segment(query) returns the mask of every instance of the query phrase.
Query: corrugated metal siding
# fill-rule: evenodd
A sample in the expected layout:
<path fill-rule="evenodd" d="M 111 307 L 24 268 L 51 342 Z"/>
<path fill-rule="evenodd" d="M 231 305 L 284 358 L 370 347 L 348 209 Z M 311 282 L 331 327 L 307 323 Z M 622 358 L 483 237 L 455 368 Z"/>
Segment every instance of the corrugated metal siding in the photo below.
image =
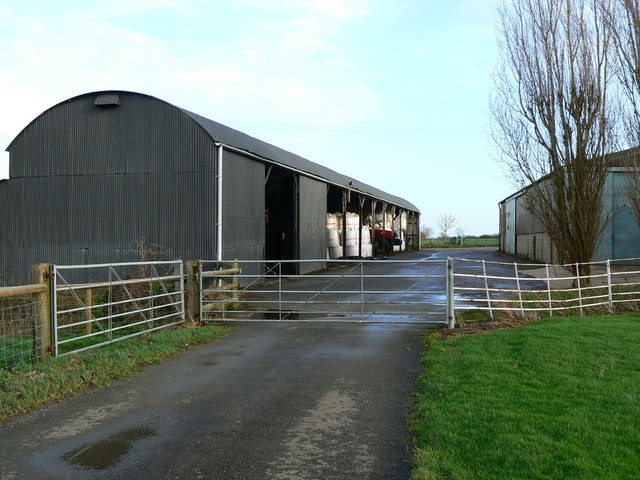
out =
<path fill-rule="evenodd" d="M 135 94 L 122 94 L 122 105 L 115 107 L 97 107 L 92 104 L 96 95 L 85 95 L 63 103 L 45 112 L 31 123 L 11 144 L 10 177 L 64 175 L 127 174 L 138 173 L 211 171 L 211 138 L 182 111 L 166 103 L 147 96 Z"/>
<path fill-rule="evenodd" d="M 614 214 L 603 233 L 595 253 L 594 260 L 602 260 L 618 258 L 631 258 L 640 257 L 640 230 L 629 204 L 627 186 L 625 178 L 626 173 L 617 167 L 613 167 L 605 183 L 603 203 L 605 215 Z M 559 261 L 550 242 L 537 221 L 523 207 L 526 197 L 526 192 L 517 199 L 516 208 L 517 254 L 538 260 L 551 261 Z M 533 237 L 536 237 L 536 247 L 533 251 Z M 508 213 L 508 203 L 510 199 L 506 199 Z M 507 253 L 513 253 L 506 247 Z"/>
<path fill-rule="evenodd" d="M 607 180 L 611 183 L 611 189 L 613 193 L 612 202 L 612 207 L 614 214 L 612 222 L 613 232 L 613 258 L 625 258 L 640 257 L 640 230 L 637 223 L 635 215 L 632 210 L 628 197 L 628 188 L 626 176 L 628 174 L 618 171 L 610 172 Z"/>
<path fill-rule="evenodd" d="M 504 248 L 506 253 L 512 254 L 516 254 L 516 240 L 517 222 L 516 220 L 520 214 L 531 215 L 521 209 L 517 209 L 517 202 L 515 198 L 511 198 L 505 201 L 505 225 Z"/>
<path fill-rule="evenodd" d="M 224 259 L 256 260 L 264 259 L 265 239 L 265 166 L 261 163 L 226 150 L 223 155 L 223 255 Z M 249 273 L 257 273 L 262 270 L 261 265 Z M 246 274 L 249 267 L 246 263 L 244 267 Z"/>
<path fill-rule="evenodd" d="M 299 253 L 300 259 L 314 259 L 327 258 L 327 233 L 326 229 L 327 219 L 327 185 L 318 181 L 305 177 L 299 177 Z M 327 265 L 321 262 L 315 263 L 301 263 L 300 268 L 300 273 L 305 273 L 323 268 Z"/>
<path fill-rule="evenodd" d="M 29 125 L 10 145 L 11 155 L 9 189 L 3 200 L 9 204 L 8 227 L 0 232 L 0 243 L 3 247 L 1 269 L 10 270 L 19 281 L 27 281 L 31 264 L 41 262 L 65 264 L 124 261 L 137 259 L 136 245 L 141 239 L 167 250 L 166 256 L 188 258 L 211 258 L 214 248 L 214 179 L 215 149 L 210 137 L 183 112 L 155 99 L 135 94 L 125 94 L 119 107 L 102 108 L 93 106 L 94 95 L 79 97 L 49 110 Z"/>
<path fill-rule="evenodd" d="M 4 180 L 0 180 L 0 286 L 6 285 L 10 284 L 9 279 L 10 273 L 7 269 L 7 266 L 3 260 L 8 254 L 9 240 L 9 235 L 10 233 L 8 225 L 9 198 L 8 194 L 10 186 L 8 181 Z"/>
<path fill-rule="evenodd" d="M 628 199 L 628 189 L 624 172 L 618 171 L 609 172 L 605 185 L 604 206 L 605 215 L 609 212 L 613 213 L 612 219 L 603 233 L 594 260 L 605 260 L 611 258 L 631 258 L 640 257 L 640 230 Z"/>
<path fill-rule="evenodd" d="M 503 201 L 498 204 L 499 227 L 498 232 L 498 250 L 506 253 L 506 202 Z"/>
<path fill-rule="evenodd" d="M 594 260 L 604 260 L 614 258 L 614 241 L 616 224 L 614 216 L 605 228 L 600 238 L 595 255 Z M 620 195 L 616 195 L 615 188 L 620 186 L 618 182 L 614 183 L 612 175 L 610 173 L 605 181 L 603 200 L 603 214 L 606 215 L 613 213 L 614 205 L 621 200 Z M 620 215 L 622 212 L 618 212 Z"/>
<path fill-rule="evenodd" d="M 543 228 L 533 215 L 526 209 L 527 194 L 526 193 L 516 198 L 515 208 L 517 213 L 516 218 L 516 235 L 539 233 L 543 232 Z"/>
<path fill-rule="evenodd" d="M 549 236 L 545 233 L 538 233 L 536 234 L 532 234 L 518 235 L 517 240 L 517 255 L 536 261 L 546 263 L 552 263 L 557 260 L 553 253 L 553 248 Z"/>

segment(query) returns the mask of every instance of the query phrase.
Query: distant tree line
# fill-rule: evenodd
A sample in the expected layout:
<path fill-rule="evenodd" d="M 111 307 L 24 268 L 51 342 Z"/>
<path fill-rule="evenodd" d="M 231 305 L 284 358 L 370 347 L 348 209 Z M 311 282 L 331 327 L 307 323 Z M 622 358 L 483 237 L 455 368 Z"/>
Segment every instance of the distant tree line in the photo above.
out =
<path fill-rule="evenodd" d="M 451 237 L 449 234 L 453 228 L 457 226 L 458 222 L 457 218 L 453 213 L 445 212 L 440 215 L 437 219 L 437 223 L 439 230 L 438 238 L 442 240 L 447 240 Z M 460 238 L 477 238 L 481 239 L 490 238 L 495 238 L 499 236 L 499 234 L 486 234 L 473 236 L 465 235 L 464 229 L 458 226 L 455 230 L 455 237 Z M 435 234 L 434 229 L 426 225 L 422 225 L 420 230 L 421 234 L 421 239 L 430 240 L 435 239 Z"/>

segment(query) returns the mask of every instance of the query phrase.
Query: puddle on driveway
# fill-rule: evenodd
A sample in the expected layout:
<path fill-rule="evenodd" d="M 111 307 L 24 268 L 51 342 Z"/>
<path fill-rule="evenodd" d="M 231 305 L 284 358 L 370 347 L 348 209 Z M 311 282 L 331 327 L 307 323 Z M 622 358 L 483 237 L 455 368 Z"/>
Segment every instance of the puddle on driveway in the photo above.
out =
<path fill-rule="evenodd" d="M 129 452 L 133 444 L 137 441 L 155 434 L 152 430 L 145 428 L 136 428 L 117 433 L 104 440 L 84 445 L 62 456 L 61 459 L 75 466 L 96 470 L 102 470 L 115 465 Z"/>

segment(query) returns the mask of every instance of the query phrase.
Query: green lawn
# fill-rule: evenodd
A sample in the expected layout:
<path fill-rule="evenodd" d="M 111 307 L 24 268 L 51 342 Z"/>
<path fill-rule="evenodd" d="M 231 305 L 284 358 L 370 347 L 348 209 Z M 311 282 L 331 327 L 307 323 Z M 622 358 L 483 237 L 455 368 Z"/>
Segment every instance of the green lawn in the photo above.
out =
<path fill-rule="evenodd" d="M 621 479 L 640 478 L 640 314 L 618 316 L 555 318 L 520 327 L 466 336 L 457 336 L 429 343 L 424 356 L 425 371 L 421 378 L 412 422 L 417 442 L 414 458 L 414 479 Z"/>

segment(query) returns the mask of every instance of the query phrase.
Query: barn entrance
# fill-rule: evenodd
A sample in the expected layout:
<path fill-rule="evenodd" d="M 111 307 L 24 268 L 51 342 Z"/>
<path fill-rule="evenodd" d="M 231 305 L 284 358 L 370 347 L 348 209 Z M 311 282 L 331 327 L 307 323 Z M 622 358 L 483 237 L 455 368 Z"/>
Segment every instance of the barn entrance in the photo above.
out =
<path fill-rule="evenodd" d="M 292 260 L 297 258 L 298 242 L 297 220 L 298 216 L 298 191 L 297 176 L 290 171 L 274 166 L 265 166 L 265 256 L 268 270 L 276 264 L 268 260 Z M 297 273 L 297 263 L 283 263 L 281 266 L 283 274 L 292 274 Z"/>

